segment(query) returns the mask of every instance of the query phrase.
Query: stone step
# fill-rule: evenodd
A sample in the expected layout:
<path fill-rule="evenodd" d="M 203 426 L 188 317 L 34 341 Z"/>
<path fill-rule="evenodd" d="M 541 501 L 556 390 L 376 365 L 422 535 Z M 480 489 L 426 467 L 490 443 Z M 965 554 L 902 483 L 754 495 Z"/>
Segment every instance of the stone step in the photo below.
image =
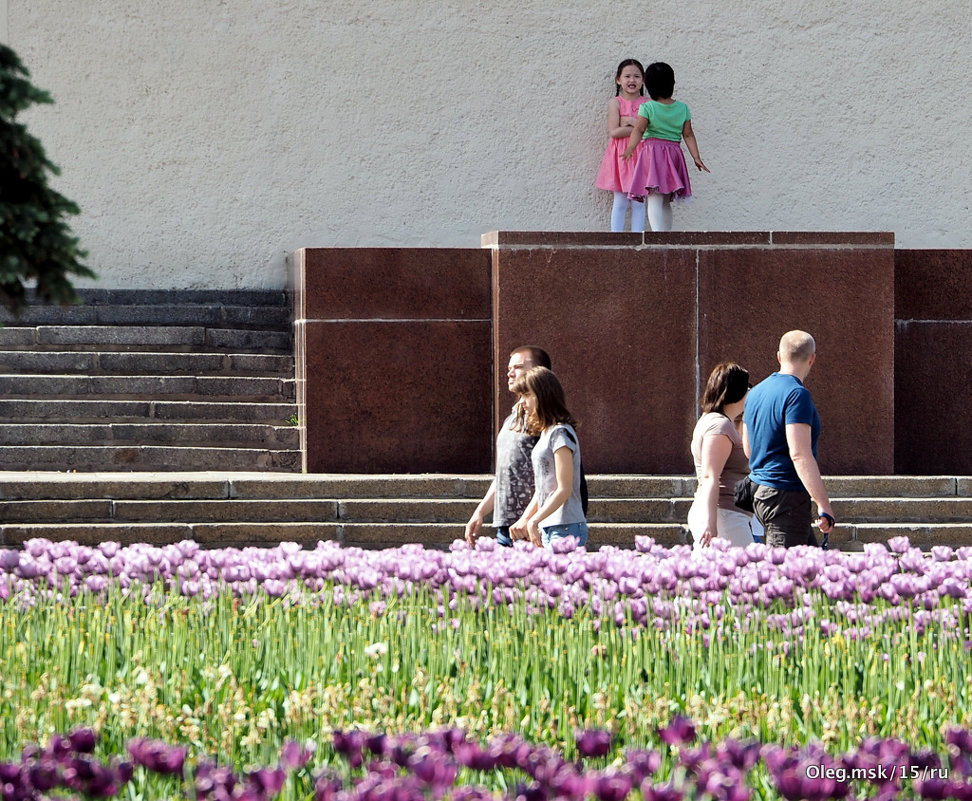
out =
<path fill-rule="evenodd" d="M 274 376 L 293 379 L 295 362 L 291 356 L 246 353 L 190 352 L 167 353 L 153 352 L 79 351 L 44 351 L 12 350 L 0 352 L 0 372 L 27 375 L 45 374 L 122 375 L 183 375 Z"/>
<path fill-rule="evenodd" d="M 10 326 L 0 328 L 0 350 L 109 351 L 148 351 L 171 350 L 176 351 L 227 350 L 285 354 L 292 354 L 292 340 L 290 331 L 219 328 L 207 328 L 203 326 L 98 325 Z"/>
<path fill-rule="evenodd" d="M 492 476 L 480 474 L 337 474 L 255 475 L 251 472 L 240 473 L 226 468 L 213 472 L 152 475 L 109 474 L 66 476 L 57 472 L 0 472 L 0 498 L 21 497 L 26 499 L 56 497 L 70 485 L 80 492 L 100 493 L 112 497 L 140 497 L 142 491 L 147 498 L 171 497 L 254 498 L 278 499 L 308 497 L 343 499 L 479 499 L 485 494 Z M 695 479 L 679 476 L 630 476 L 592 475 L 588 477 L 592 505 L 604 499 L 642 501 L 646 499 L 676 500 L 688 504 Z M 835 497 L 835 503 L 909 498 L 904 491 L 911 490 L 916 498 L 927 498 L 933 488 L 939 490 L 945 501 L 952 497 L 972 500 L 972 477 L 877 477 L 854 477 L 859 499 Z M 109 412 L 116 417 L 148 417 L 167 421 L 191 419 L 220 404 L 121 402 L 107 402 Z M 230 410 L 241 410 L 252 418 L 262 411 L 272 411 L 278 420 L 295 407 L 284 404 L 222 404 Z M 824 477 L 828 486 L 843 481 L 845 477 Z M 14 412 L 18 407 L 6 407 L 0 399 L 0 412 L 7 408 Z M 67 401 L 72 405 L 98 402 Z M 890 495 L 889 488 L 902 494 Z"/>
<path fill-rule="evenodd" d="M 106 541 L 129 543 L 140 542 L 161 544 L 191 539 L 206 547 L 241 547 L 249 545 L 275 545 L 285 540 L 310 547 L 323 540 L 335 540 L 345 546 L 373 549 L 399 546 L 406 543 L 421 543 L 427 547 L 446 548 L 463 536 L 463 528 L 454 524 L 261 522 L 231 523 L 38 523 L 25 524 L 0 524 L 0 545 L 8 547 L 20 545 L 30 539 L 72 540 L 84 545 L 94 545 Z M 683 540 L 680 527 L 667 524 L 631 524 L 625 525 L 591 524 L 588 548 L 595 549 L 604 545 L 633 548 L 636 536 L 648 536 L 665 546 L 677 545 Z"/>
<path fill-rule="evenodd" d="M 159 518 L 203 522 L 255 522 L 286 521 L 364 523 L 448 523 L 464 525 L 474 505 L 469 499 L 336 499 L 305 494 L 291 498 L 206 498 L 167 500 L 117 499 L 106 501 L 92 497 L 84 500 L 14 500 L 0 500 L 0 522 L 71 519 L 110 522 L 149 522 Z M 603 499 L 590 505 L 588 522 L 610 524 L 663 523 L 681 525 L 686 521 L 690 499 Z M 890 520 L 875 519 L 865 514 L 840 516 L 839 531 L 844 539 L 853 539 L 853 529 L 858 525 L 924 525 L 927 520 L 939 524 L 964 524 L 972 534 L 972 518 L 959 514 L 933 513 L 938 507 L 925 507 L 930 514 L 908 509 L 897 515 L 886 511 L 882 500 L 880 513 Z M 867 513 L 868 508 L 862 501 L 862 511 Z"/>
<path fill-rule="evenodd" d="M 2 374 L 0 378 L 0 396 L 7 398 L 44 398 L 77 399 L 94 396 L 100 399 L 134 399 L 140 397 L 189 400 L 203 398 L 277 402 L 293 400 L 295 395 L 294 381 L 290 379 L 263 377 L 176 375 L 166 376 L 138 375 L 123 376 L 111 375 L 96 376 L 78 375 L 36 375 Z"/>
<path fill-rule="evenodd" d="M 276 450 L 295 450 L 299 448 L 299 430 L 293 426 L 278 426 L 262 424 L 220 423 L 106 423 L 96 424 L 54 423 L 0 423 L 0 441 L 9 446 L 17 445 L 26 446 L 47 445 L 178 444 L 198 446 L 214 445 L 244 447 L 258 447 Z"/>
<path fill-rule="evenodd" d="M 185 450 L 197 465 L 204 454 L 219 466 L 212 472 L 100 473 L 0 472 L 0 537 L 8 546 L 36 536 L 94 541 L 105 539 L 157 542 L 193 538 L 206 545 L 270 544 L 288 539 L 311 545 L 321 538 L 372 548 L 417 541 L 443 548 L 462 535 L 464 523 L 489 484 L 490 476 L 437 474 L 413 475 L 313 475 L 251 471 L 298 469 L 299 453 L 215 448 L 118 448 L 105 450 L 130 462 L 109 468 L 124 471 L 136 459 L 140 470 L 153 461 L 167 465 L 156 470 L 176 470 L 175 454 Z M 858 477 L 854 486 L 885 492 L 890 489 L 914 491 L 919 497 L 865 497 L 837 499 L 834 506 L 841 523 L 829 539 L 833 548 L 852 550 L 897 536 L 907 536 L 919 547 L 972 544 L 972 518 L 969 514 L 971 478 L 888 483 L 887 478 Z M 666 547 L 683 541 L 683 523 L 692 499 L 667 493 L 693 484 L 691 478 L 676 476 L 591 476 L 591 546 L 633 547 L 635 536 L 651 536 Z M 72 454 L 81 449 L 47 447 L 59 469 L 70 469 Z M 930 486 L 963 494 L 944 498 L 924 497 Z M 628 494 L 637 489 L 659 493 L 654 497 L 609 497 L 608 492 Z M 261 460 L 275 456 L 292 461 L 263 469 Z M 36 449 L 22 447 L 1 449 L 26 452 Z M 241 464 L 236 470 L 224 469 L 230 464 Z"/>
<path fill-rule="evenodd" d="M 114 304 L 108 305 L 87 303 L 68 307 L 37 305 L 27 306 L 17 318 L 5 311 L 0 312 L 0 323 L 23 327 L 67 325 L 74 326 L 189 326 L 224 329 L 235 328 L 261 329 L 285 331 L 291 327 L 292 309 L 285 305 L 232 305 L 167 303 L 159 304 Z"/>
<path fill-rule="evenodd" d="M 933 520 L 943 523 L 972 523 L 972 497 L 951 497 L 947 498 L 876 498 L 836 499 L 832 501 L 835 516 L 839 522 L 863 520 L 873 524 L 886 523 L 891 524 Z"/>
<path fill-rule="evenodd" d="M 280 425 L 287 423 L 296 413 L 296 405 L 288 402 L 233 402 L 211 399 L 206 401 L 166 400 L 93 400 L 15 399 L 0 398 L 0 422 L 73 422 L 80 423 L 102 421 L 106 419 L 114 421 L 134 421 L 155 420 L 195 422 L 264 422 Z"/>
<path fill-rule="evenodd" d="M 295 472 L 301 469 L 301 453 L 297 450 L 276 450 L 253 448 L 188 447 L 145 445 L 85 446 L 4 446 L 0 447 L 0 470 L 13 471 L 39 470 L 82 471 L 200 471 L 233 469 L 243 471 Z"/>
<path fill-rule="evenodd" d="M 204 472 L 194 471 L 157 473 L 74 473 L 31 471 L 0 471 L 0 500 L 47 500 L 77 498 L 107 498 L 137 500 L 179 500 L 212 499 L 276 500 L 298 498 L 346 499 L 387 495 L 403 498 L 465 498 L 474 502 L 485 493 L 490 481 L 489 476 L 433 474 L 397 475 L 303 474 L 259 473 L 235 471 L 225 467 L 221 470 Z"/>
<path fill-rule="evenodd" d="M 952 548 L 972 545 L 972 520 L 963 522 L 947 523 L 938 522 L 872 523 L 858 523 L 845 527 L 850 530 L 841 547 L 848 550 L 860 550 L 865 543 L 876 543 L 885 544 L 891 539 L 897 537 L 907 537 L 913 545 L 925 550 L 944 545 Z"/>

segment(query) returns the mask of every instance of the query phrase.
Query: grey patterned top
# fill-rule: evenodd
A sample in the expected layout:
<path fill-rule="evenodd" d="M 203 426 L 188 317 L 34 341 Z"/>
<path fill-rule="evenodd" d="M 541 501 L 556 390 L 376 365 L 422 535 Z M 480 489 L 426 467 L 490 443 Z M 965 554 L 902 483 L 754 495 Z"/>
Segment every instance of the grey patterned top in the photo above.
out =
<path fill-rule="evenodd" d="M 496 466 L 495 477 L 496 485 L 493 516 L 493 526 L 510 526 L 518 520 L 529 503 L 534 493 L 534 477 L 531 455 L 538 438 L 510 429 L 517 417 L 512 412 L 501 426 L 496 440 Z"/>

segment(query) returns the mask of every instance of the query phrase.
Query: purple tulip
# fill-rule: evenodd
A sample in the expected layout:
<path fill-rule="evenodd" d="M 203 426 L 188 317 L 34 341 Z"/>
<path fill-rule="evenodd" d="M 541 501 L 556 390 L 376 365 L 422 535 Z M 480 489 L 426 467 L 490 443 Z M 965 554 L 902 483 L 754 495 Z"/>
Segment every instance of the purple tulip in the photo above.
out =
<path fill-rule="evenodd" d="M 46 793 L 60 784 L 60 777 L 58 769 L 55 763 L 46 760 L 35 763 L 28 768 L 27 773 L 31 786 L 41 793 Z M 7 776 L 3 780 L 8 781 Z"/>
<path fill-rule="evenodd" d="M 659 736 L 664 742 L 670 746 L 674 746 L 686 744 L 693 742 L 696 736 L 696 730 L 694 724 L 687 718 L 680 715 L 676 715 L 668 726 L 658 731 Z"/>
<path fill-rule="evenodd" d="M 595 779 L 593 789 L 594 796 L 601 801 L 624 801 L 632 789 L 633 782 L 632 775 L 615 771 L 606 772 Z"/>
<path fill-rule="evenodd" d="M 301 746 L 296 740 L 288 739 L 285 742 L 281 750 L 280 757 L 280 763 L 283 768 L 288 771 L 293 771 L 303 768 L 308 763 L 312 756 L 316 747 L 312 740 L 305 746 Z"/>
<path fill-rule="evenodd" d="M 134 763 L 140 765 L 153 772 L 165 775 L 182 775 L 186 754 L 186 748 L 170 746 L 160 741 L 143 738 L 136 738 L 128 742 L 128 751 Z"/>
<path fill-rule="evenodd" d="M 646 779 L 655 774 L 659 769 L 661 765 L 661 756 L 657 751 L 649 750 L 632 750 L 625 753 L 628 765 L 632 773 L 635 783 L 640 784 Z"/>
<path fill-rule="evenodd" d="M 82 753 L 93 753 L 97 740 L 97 736 L 93 730 L 89 728 L 80 728 L 72 731 L 68 736 L 69 743 L 75 752 Z"/>
<path fill-rule="evenodd" d="M 246 778 L 248 783 L 258 798 L 263 799 L 278 795 L 282 789 L 286 779 L 286 772 L 281 768 L 274 769 L 262 768 L 248 774 Z"/>
<path fill-rule="evenodd" d="M 602 730 L 584 730 L 575 733 L 575 740 L 580 756 L 586 758 L 594 758 L 606 756 L 610 751 L 612 740 L 612 736 L 610 732 Z"/>
<path fill-rule="evenodd" d="M 647 781 L 642 784 L 642 794 L 645 801 L 683 801 L 685 797 L 682 791 L 670 784 L 662 785 L 652 785 Z"/>

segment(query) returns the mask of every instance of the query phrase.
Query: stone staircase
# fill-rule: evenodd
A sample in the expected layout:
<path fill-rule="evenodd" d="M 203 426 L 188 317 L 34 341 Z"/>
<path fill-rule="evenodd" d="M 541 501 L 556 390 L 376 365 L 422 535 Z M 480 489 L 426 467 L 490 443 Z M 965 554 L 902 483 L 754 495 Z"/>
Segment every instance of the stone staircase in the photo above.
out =
<path fill-rule="evenodd" d="M 295 414 L 290 300 L 283 291 L 234 292 L 83 290 L 84 305 L 65 308 L 31 304 L 18 319 L 2 313 L 0 333 L 0 470 L 119 471 L 230 470 L 299 471 L 300 458 L 297 428 L 290 422 Z"/>
<path fill-rule="evenodd" d="M 312 545 L 322 538 L 373 549 L 414 541 L 445 548 L 458 536 L 491 477 L 476 475 L 300 475 L 299 430 L 290 422 L 296 414 L 290 300 L 285 292 L 160 291 L 86 290 L 83 305 L 67 309 L 33 304 L 16 320 L 0 313 L 0 545 L 14 547 L 31 538 L 163 543 L 192 538 L 209 547 L 271 544 L 286 540 Z M 840 525 L 831 542 L 848 550 L 903 534 L 922 547 L 972 544 L 972 477 L 833 477 L 826 479 Z M 633 547 L 636 536 L 650 536 L 666 546 L 679 543 L 696 481 L 682 476 L 600 476 L 590 476 L 591 546 Z"/>
<path fill-rule="evenodd" d="M 104 541 L 167 543 L 192 538 L 207 547 L 268 545 L 290 540 L 312 546 L 319 540 L 334 540 L 348 546 L 379 548 L 417 541 L 431 547 L 445 547 L 462 535 L 465 522 L 489 484 L 489 475 L 323 475 L 239 472 L 172 473 L 31 473 L 0 472 L 0 546 L 16 546 L 31 538 L 69 539 L 88 544 Z M 921 547 L 972 545 L 972 477 L 831 477 L 826 479 L 840 524 L 831 541 L 835 547 L 853 550 L 903 534 Z M 666 546 L 683 542 L 682 528 L 695 486 L 694 478 L 675 476 L 600 476 L 590 476 L 590 548 L 606 545 L 633 547 L 636 536 L 650 536 Z"/>

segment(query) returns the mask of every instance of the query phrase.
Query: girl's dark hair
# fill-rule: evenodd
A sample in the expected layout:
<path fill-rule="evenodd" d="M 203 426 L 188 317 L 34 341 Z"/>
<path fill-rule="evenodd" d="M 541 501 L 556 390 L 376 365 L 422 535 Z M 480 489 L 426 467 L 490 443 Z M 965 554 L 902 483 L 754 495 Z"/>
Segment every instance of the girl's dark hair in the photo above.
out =
<path fill-rule="evenodd" d="M 537 408 L 524 422 L 525 432 L 535 437 L 555 424 L 567 424 L 576 428 L 578 424 L 566 407 L 565 394 L 561 384 L 553 372 L 546 368 L 537 366 L 531 369 L 520 376 L 513 384 L 512 391 L 519 395 L 533 394 L 537 400 Z"/>
<path fill-rule="evenodd" d="M 667 99 L 673 96 L 675 77 L 672 67 L 662 62 L 657 62 L 649 65 L 644 71 L 645 83 L 649 96 L 654 100 Z"/>
<path fill-rule="evenodd" d="M 620 84 L 617 84 L 625 67 L 635 65 L 641 73 L 644 80 L 645 74 L 645 70 L 642 64 L 637 59 L 626 59 L 620 63 L 617 69 L 615 78 L 616 84 L 616 96 L 620 95 L 621 89 Z M 644 91 L 644 85 L 639 90 L 639 95 L 643 95 Z"/>
<path fill-rule="evenodd" d="M 723 414 L 724 407 L 728 404 L 734 403 L 744 398 L 749 389 L 749 373 L 736 362 L 723 362 L 715 367 L 709 377 L 707 384 L 700 400 L 701 407 L 703 413 L 715 412 Z"/>

